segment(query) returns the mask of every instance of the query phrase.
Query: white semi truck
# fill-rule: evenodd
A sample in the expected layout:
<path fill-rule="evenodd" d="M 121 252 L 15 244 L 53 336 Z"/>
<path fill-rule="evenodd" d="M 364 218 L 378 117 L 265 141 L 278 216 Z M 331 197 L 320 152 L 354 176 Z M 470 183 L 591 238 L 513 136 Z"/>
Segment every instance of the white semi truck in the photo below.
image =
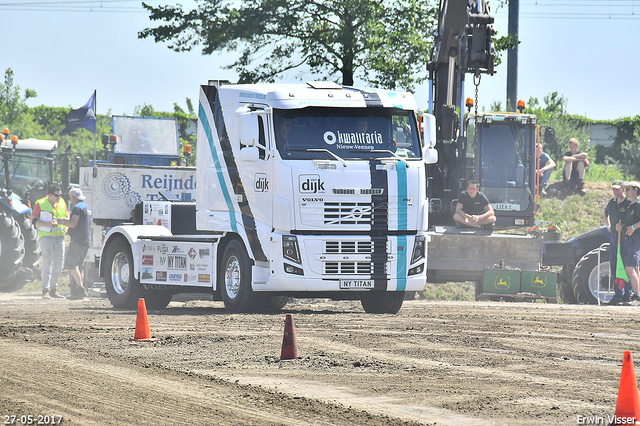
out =
<path fill-rule="evenodd" d="M 425 164 L 438 161 L 432 143 L 435 139 L 434 117 L 425 114 L 422 133 L 416 104 L 411 94 L 344 87 L 329 82 L 310 82 L 305 85 L 232 85 L 216 83 L 200 86 L 195 203 L 146 201 L 134 225 L 115 226 L 106 234 L 100 258 L 100 274 L 104 277 L 108 297 L 114 307 L 134 308 L 139 297 L 145 297 L 150 308 L 164 308 L 175 293 L 209 291 L 231 312 L 252 312 L 283 307 L 289 297 L 327 297 L 335 299 L 360 299 L 365 311 L 373 313 L 395 313 L 400 309 L 406 291 L 421 291 L 425 285 L 428 216 L 425 183 Z"/>

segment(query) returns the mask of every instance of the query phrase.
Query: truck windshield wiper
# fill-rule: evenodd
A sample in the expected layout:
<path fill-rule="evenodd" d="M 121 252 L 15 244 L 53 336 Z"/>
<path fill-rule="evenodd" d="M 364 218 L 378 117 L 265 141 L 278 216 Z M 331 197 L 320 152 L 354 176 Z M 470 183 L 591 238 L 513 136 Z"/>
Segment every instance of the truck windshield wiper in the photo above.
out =
<path fill-rule="evenodd" d="M 345 167 L 349 166 L 348 165 L 345 160 L 340 157 L 334 153 L 326 149 L 308 149 L 305 151 L 310 152 L 324 152 L 335 158 L 337 160 Z"/>
<path fill-rule="evenodd" d="M 395 153 L 389 150 L 372 150 L 368 152 L 377 153 L 387 153 L 391 154 L 394 158 L 404 163 L 407 168 L 409 168 L 410 167 L 408 162 L 406 160 L 399 156 Z"/>

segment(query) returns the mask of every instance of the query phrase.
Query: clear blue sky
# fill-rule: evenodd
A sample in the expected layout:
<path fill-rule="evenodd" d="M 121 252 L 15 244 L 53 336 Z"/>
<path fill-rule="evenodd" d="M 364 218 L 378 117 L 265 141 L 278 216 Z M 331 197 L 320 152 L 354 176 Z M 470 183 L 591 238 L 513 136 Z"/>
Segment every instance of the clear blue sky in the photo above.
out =
<path fill-rule="evenodd" d="M 0 70 L 14 69 L 16 85 L 37 91 L 38 96 L 28 104 L 80 108 L 97 89 L 97 110 L 101 114 L 133 114 L 136 107 L 147 103 L 160 111 L 171 111 L 175 102 L 185 109 L 187 96 L 197 103 L 198 87 L 209 79 L 221 78 L 233 81 L 237 79 L 233 71 L 221 69 L 232 60 L 227 54 L 202 56 L 199 51 L 177 53 L 149 39 L 138 40 L 137 32 L 158 24 L 150 21 L 139 0 L 100 1 L 60 0 L 0 0 L 2 23 Z M 640 86 L 637 75 L 640 69 L 640 43 L 637 38 L 640 21 L 640 0 L 521 0 L 518 97 L 527 101 L 532 95 L 542 101 L 544 96 L 555 91 L 566 98 L 568 113 L 585 115 L 592 119 L 613 119 L 640 114 Z M 506 92 L 506 54 L 496 76 L 483 76 L 479 94 L 479 107 L 488 109 L 493 101 L 505 104 Z M 495 10 L 498 2 L 493 1 L 495 27 L 501 35 L 507 35 L 507 9 Z M 427 81 L 415 91 L 419 106 L 426 109 L 428 100 Z M 473 96 L 472 78 L 467 77 L 466 96 Z M 291 72 L 284 78 L 289 82 L 295 81 L 298 72 Z M 171 1 L 148 0 L 153 5 L 171 4 Z M 195 1 L 182 1 L 186 10 L 194 7 Z"/>

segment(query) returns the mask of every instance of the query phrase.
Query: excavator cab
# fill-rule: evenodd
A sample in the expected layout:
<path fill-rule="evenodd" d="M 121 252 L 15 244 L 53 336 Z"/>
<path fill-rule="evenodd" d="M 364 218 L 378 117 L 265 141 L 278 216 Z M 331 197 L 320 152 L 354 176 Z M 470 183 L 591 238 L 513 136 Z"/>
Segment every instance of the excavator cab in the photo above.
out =
<path fill-rule="evenodd" d="M 475 121 L 475 138 L 468 141 L 473 144 L 475 177 L 480 183 L 482 192 L 488 197 L 497 217 L 496 226 L 529 226 L 533 224 L 533 217 L 537 208 L 535 196 L 536 190 L 536 116 L 528 114 L 504 113 L 479 113 Z"/>

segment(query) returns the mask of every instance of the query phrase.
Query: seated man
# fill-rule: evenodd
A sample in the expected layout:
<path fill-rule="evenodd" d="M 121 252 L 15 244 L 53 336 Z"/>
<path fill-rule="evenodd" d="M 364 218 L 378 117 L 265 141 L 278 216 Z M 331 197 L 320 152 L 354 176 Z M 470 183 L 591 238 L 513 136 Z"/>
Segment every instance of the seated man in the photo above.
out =
<path fill-rule="evenodd" d="M 479 183 L 474 180 L 469 181 L 468 190 L 461 192 L 453 218 L 458 224 L 471 227 L 493 230 L 493 225 L 496 221 L 496 217 L 492 208 L 487 198 L 483 193 L 479 191 Z"/>
<path fill-rule="evenodd" d="M 572 137 L 569 142 L 570 151 L 566 152 L 562 158 L 565 163 L 563 175 L 563 180 L 565 184 L 565 188 L 571 192 L 575 190 L 581 195 L 584 195 L 584 179 L 585 167 L 588 160 L 588 154 L 580 151 L 579 150 L 579 141 Z"/>
<path fill-rule="evenodd" d="M 542 195 L 547 195 L 545 187 L 549 184 L 548 183 L 551 175 L 556 165 L 555 161 L 546 153 L 542 151 L 542 147 L 540 143 L 538 146 L 538 157 L 539 161 L 538 165 L 539 185 L 539 193 Z"/>

